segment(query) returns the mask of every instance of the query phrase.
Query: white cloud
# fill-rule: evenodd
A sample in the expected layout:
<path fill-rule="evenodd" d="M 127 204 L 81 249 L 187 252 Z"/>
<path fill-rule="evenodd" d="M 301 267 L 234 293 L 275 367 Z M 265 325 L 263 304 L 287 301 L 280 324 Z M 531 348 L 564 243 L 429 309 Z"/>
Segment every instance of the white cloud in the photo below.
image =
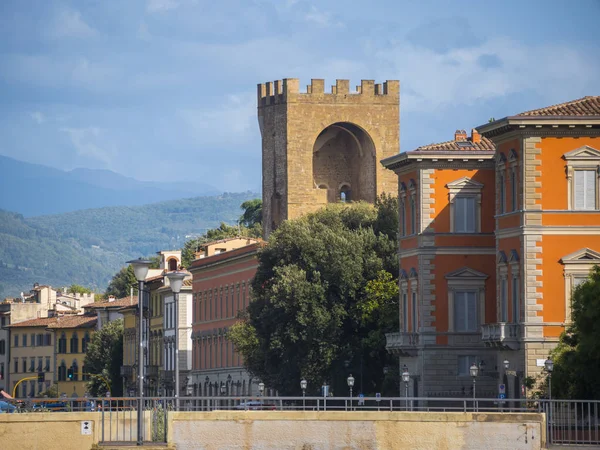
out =
<path fill-rule="evenodd" d="M 309 8 L 311 9 L 304 15 L 305 21 L 313 23 L 323 28 L 328 27 L 340 27 L 344 25 L 340 22 L 335 20 L 332 14 L 326 11 L 319 10 L 318 8 L 313 5 Z"/>
<path fill-rule="evenodd" d="M 97 160 L 108 164 L 111 162 L 115 152 L 110 146 L 105 143 L 102 145 L 101 141 L 103 140 L 102 131 L 97 127 L 72 128 L 67 127 L 59 129 L 68 135 L 78 155 Z"/>
<path fill-rule="evenodd" d="M 41 124 L 45 122 L 46 120 L 46 118 L 44 114 L 39 111 L 35 111 L 35 112 L 30 113 L 31 118 L 38 124 Z"/>
<path fill-rule="evenodd" d="M 153 13 L 158 13 L 167 11 L 173 9 L 177 8 L 179 5 L 178 1 L 174 0 L 148 0 L 146 8 L 148 12 Z"/>
<path fill-rule="evenodd" d="M 454 104 L 475 105 L 482 100 L 487 100 L 527 91 L 534 91 L 541 97 L 552 101 L 556 100 L 556 92 L 561 92 L 561 98 L 565 101 L 582 95 L 594 82 L 600 72 L 600 63 L 585 56 L 585 52 L 572 47 L 542 46 L 527 46 L 507 38 L 501 38 L 484 42 L 475 47 L 450 50 L 444 54 L 403 43 L 376 53 L 376 66 L 389 77 L 400 78 L 402 85 L 402 108 L 406 111 L 429 111 L 441 106 Z M 493 57 L 495 64 L 491 66 L 482 64 L 482 60 Z M 561 55 L 560 60 L 555 59 L 557 54 Z"/>
<path fill-rule="evenodd" d="M 51 32 L 54 37 L 70 37 L 85 38 L 95 36 L 98 32 L 85 22 L 78 11 L 70 10 L 65 9 L 59 13 L 55 19 Z"/>

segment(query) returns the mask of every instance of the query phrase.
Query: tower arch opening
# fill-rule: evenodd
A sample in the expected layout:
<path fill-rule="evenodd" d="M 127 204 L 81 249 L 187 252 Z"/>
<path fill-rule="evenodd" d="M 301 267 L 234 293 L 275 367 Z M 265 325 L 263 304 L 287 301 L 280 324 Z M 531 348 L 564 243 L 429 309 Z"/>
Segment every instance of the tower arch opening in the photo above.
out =
<path fill-rule="evenodd" d="M 327 189 L 327 203 L 335 202 L 364 201 L 374 203 L 376 198 L 376 150 L 372 139 L 366 131 L 353 123 L 345 122 L 338 122 L 324 128 L 316 139 L 313 148 L 313 180 L 315 189 Z"/>

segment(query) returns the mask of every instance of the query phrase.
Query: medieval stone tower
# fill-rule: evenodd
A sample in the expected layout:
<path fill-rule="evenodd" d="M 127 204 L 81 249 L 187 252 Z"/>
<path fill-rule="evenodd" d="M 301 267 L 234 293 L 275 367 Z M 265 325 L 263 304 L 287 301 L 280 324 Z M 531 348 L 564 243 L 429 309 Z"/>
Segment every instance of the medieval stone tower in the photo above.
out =
<path fill-rule="evenodd" d="M 362 200 L 373 203 L 380 193 L 397 193 L 397 176 L 382 166 L 380 160 L 398 153 L 399 149 L 399 81 L 388 81 L 380 85 L 371 80 L 362 80 L 355 93 L 350 93 L 348 80 L 337 80 L 330 93 L 325 93 L 323 79 L 312 79 L 306 93 L 299 93 L 299 80 L 290 78 L 258 85 L 258 117 L 262 140 L 263 206 L 263 229 L 265 239 L 284 220 L 293 219 L 322 207 L 330 202 Z"/>

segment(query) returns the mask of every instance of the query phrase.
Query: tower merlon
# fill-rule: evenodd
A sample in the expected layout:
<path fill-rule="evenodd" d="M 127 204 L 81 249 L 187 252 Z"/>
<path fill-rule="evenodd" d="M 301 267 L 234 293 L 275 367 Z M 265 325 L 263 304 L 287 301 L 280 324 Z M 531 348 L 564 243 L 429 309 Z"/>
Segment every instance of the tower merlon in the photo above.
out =
<path fill-rule="evenodd" d="M 299 79 L 295 78 L 287 78 L 271 82 L 262 83 L 257 85 L 257 100 L 258 106 L 265 106 L 274 104 L 285 103 L 291 95 L 309 96 L 313 95 L 320 96 L 353 96 L 357 95 L 370 96 L 382 96 L 399 97 L 399 90 L 400 86 L 398 80 L 388 80 L 380 84 L 376 84 L 374 80 L 361 80 L 361 84 L 356 87 L 356 92 L 350 92 L 350 82 L 346 79 L 337 79 L 335 85 L 331 85 L 331 92 L 325 92 L 325 79 L 311 79 L 311 83 L 306 86 L 306 92 L 299 92 Z"/>

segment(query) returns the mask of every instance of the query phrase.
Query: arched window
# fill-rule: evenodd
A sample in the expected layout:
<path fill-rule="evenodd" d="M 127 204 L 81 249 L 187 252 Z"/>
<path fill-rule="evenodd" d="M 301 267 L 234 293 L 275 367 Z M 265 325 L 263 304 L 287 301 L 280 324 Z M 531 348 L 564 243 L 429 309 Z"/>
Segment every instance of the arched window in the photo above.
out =
<path fill-rule="evenodd" d="M 66 353 L 67 351 L 67 341 L 65 333 L 63 332 L 61 335 L 61 336 L 58 341 L 58 353 Z"/>
<path fill-rule="evenodd" d="M 79 353 L 79 341 L 78 337 L 77 332 L 73 332 L 72 336 L 70 340 L 70 353 Z"/>
<path fill-rule="evenodd" d="M 58 381 L 66 381 L 66 378 L 67 368 L 64 360 L 62 360 L 58 368 Z"/>
<path fill-rule="evenodd" d="M 90 341 L 90 337 L 89 332 L 86 331 L 84 336 L 82 340 L 82 353 L 87 353 L 87 351 L 88 345 Z"/>
<path fill-rule="evenodd" d="M 176 271 L 177 269 L 177 261 L 175 258 L 171 258 L 168 262 L 168 270 L 171 271 Z"/>
<path fill-rule="evenodd" d="M 345 184 L 340 187 L 340 201 L 343 202 L 350 202 L 351 200 L 351 195 L 350 186 L 346 184 Z"/>
<path fill-rule="evenodd" d="M 78 381 L 79 377 L 79 369 L 78 364 L 76 359 L 74 359 L 72 363 L 71 367 L 73 370 L 73 381 Z"/>

